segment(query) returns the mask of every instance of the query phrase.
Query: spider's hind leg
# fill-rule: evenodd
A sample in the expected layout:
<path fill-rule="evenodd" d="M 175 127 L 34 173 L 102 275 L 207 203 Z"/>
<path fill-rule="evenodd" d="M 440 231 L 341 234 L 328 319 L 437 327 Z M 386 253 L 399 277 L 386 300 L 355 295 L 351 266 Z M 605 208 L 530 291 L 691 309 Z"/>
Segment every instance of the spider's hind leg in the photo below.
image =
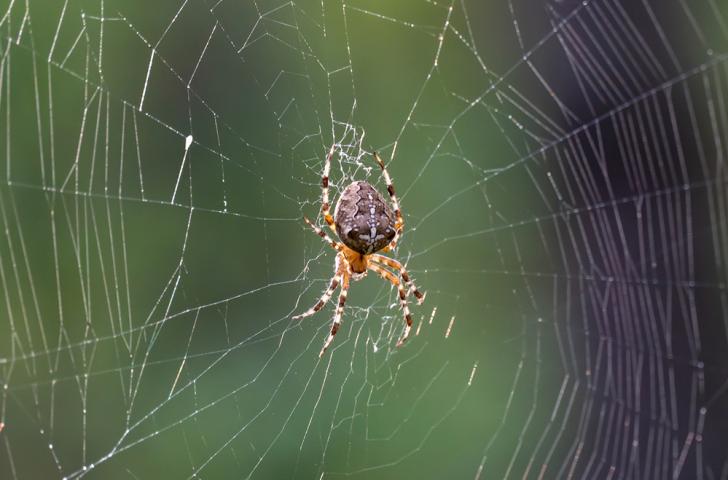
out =
<path fill-rule="evenodd" d="M 320 237 L 333 248 L 338 251 L 341 252 L 344 248 L 342 243 L 335 241 L 328 236 L 325 231 L 313 224 L 309 218 L 304 215 L 304 220 L 306 224 L 310 226 L 319 237 Z"/>
<path fill-rule="evenodd" d="M 330 212 L 329 193 L 329 177 L 331 161 L 331 157 L 333 156 L 335 149 L 335 145 L 332 145 L 325 161 L 323 174 L 322 175 L 322 201 L 321 210 L 325 221 L 331 230 L 336 232 L 334 219 Z"/>
<path fill-rule="evenodd" d="M 404 221 L 399 204 L 392 181 L 383 161 L 376 151 L 372 154 L 380 167 L 386 183 L 386 187 L 391 200 L 396 218 L 395 223 L 395 231 L 396 231 L 394 239 L 390 243 L 387 250 L 392 250 L 396 247 L 397 241 L 401 233 L 404 226 Z"/>

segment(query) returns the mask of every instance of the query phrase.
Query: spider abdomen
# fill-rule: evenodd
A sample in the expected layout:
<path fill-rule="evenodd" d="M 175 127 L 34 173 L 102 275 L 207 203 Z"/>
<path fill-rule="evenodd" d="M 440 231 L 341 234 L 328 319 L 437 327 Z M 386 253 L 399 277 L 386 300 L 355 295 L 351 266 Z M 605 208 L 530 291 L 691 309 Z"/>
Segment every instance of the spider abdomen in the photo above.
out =
<path fill-rule="evenodd" d="M 336 206 L 334 217 L 336 230 L 339 237 L 346 246 L 361 254 L 370 254 L 382 249 L 390 243 L 395 236 L 395 218 L 393 212 L 379 192 L 370 184 L 364 181 L 358 181 L 350 184 L 344 189 Z"/>

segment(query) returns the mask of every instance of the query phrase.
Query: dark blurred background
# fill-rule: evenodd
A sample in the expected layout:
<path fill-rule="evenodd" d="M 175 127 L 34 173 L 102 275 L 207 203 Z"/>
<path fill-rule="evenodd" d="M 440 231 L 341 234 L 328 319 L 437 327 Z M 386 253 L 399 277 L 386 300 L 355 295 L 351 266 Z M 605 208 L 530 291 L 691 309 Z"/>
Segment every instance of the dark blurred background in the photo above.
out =
<path fill-rule="evenodd" d="M 728 478 L 728 369 L 726 181 L 728 12 L 722 1 L 566 1 L 451 2 L 159 0 L 153 2 L 0 0 L 0 217 L 4 234 L 0 243 L 0 478 L 686 478 Z M 290 319 L 316 302 L 333 273 L 334 252 L 303 225 L 302 216 L 317 217 L 323 159 L 333 144 L 332 196 L 354 180 L 365 179 L 385 189 L 368 151 L 378 149 L 387 161 L 405 213 L 406 232 L 396 253 L 428 296 L 422 306 L 412 305 L 416 325 L 409 343 L 394 347 L 404 327 L 395 291 L 374 275 L 352 284 L 342 326 L 329 353 L 317 358 L 334 313 L 332 305 L 300 323 Z"/>

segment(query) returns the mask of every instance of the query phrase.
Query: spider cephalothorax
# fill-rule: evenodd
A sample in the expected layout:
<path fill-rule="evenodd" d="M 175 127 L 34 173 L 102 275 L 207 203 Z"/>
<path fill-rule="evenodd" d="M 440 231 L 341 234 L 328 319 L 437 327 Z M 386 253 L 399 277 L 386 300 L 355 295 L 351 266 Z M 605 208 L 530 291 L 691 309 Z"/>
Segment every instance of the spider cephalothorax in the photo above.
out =
<path fill-rule="evenodd" d="M 406 322 L 404 333 L 397 345 L 401 345 L 408 337 L 412 324 L 412 320 L 406 298 L 409 293 L 414 294 L 420 304 L 424 300 L 424 296 L 415 286 L 403 265 L 397 261 L 375 252 L 393 250 L 402 231 L 404 223 L 392 182 L 383 162 L 376 152 L 373 154 L 382 171 L 393 207 L 389 206 L 379 192 L 370 184 L 364 181 L 353 182 L 344 189 L 337 203 L 334 216 L 331 215 L 328 194 L 329 175 L 331 158 L 334 152 L 333 146 L 327 155 L 322 178 L 322 214 L 329 228 L 337 234 L 341 242 L 332 240 L 323 230 L 316 226 L 307 217 L 303 218 L 316 232 L 322 238 L 338 252 L 335 264 L 335 274 L 328 288 L 317 303 L 304 313 L 293 318 L 303 318 L 314 314 L 326 304 L 341 282 L 341 292 L 330 333 L 320 353 L 320 357 L 326 350 L 338 331 L 351 278 L 358 279 L 366 275 L 367 270 L 372 270 L 397 287 L 401 306 Z M 391 267 L 399 276 L 386 268 Z"/>

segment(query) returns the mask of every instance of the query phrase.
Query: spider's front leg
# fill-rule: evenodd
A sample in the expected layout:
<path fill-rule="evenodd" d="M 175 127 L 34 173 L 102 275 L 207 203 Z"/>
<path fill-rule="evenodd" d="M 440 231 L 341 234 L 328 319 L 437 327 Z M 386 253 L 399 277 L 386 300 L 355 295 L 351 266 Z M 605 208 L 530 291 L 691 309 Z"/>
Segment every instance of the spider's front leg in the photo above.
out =
<path fill-rule="evenodd" d="M 368 266 L 369 269 L 377 273 L 392 284 L 397 287 L 400 301 L 400 306 L 404 314 L 406 325 L 402 336 L 396 345 L 399 347 L 407 340 L 413 323 L 412 318 L 406 298 L 406 292 L 398 278 L 392 273 L 376 263 L 370 263 Z"/>
<path fill-rule="evenodd" d="M 342 273 L 342 284 L 337 306 L 332 325 L 330 333 L 325 342 L 319 354 L 320 359 L 323 355 L 332 342 L 339 328 L 345 305 L 350 281 L 350 275 L 348 269 L 344 265 Z"/>
<path fill-rule="evenodd" d="M 333 277 L 327 290 L 323 294 L 316 304 L 303 313 L 293 317 L 294 320 L 305 318 L 314 314 L 323 308 L 332 296 L 342 278 L 342 263 L 341 254 L 338 254 L 336 258 L 336 269 L 334 277 Z"/>
<path fill-rule="evenodd" d="M 389 266 L 397 271 L 399 271 L 408 293 L 413 293 L 417 299 L 418 305 L 421 305 L 424 301 L 426 294 L 421 293 L 411 279 L 403 264 L 391 258 L 378 254 L 373 254 L 370 259 L 371 261 Z"/>

